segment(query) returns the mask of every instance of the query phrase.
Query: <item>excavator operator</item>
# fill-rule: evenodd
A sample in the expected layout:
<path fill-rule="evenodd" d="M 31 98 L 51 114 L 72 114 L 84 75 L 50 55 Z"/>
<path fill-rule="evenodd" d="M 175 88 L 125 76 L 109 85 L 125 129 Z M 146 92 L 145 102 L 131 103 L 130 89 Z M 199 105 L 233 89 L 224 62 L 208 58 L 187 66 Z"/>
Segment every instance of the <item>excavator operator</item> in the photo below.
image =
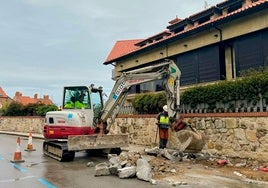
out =
<path fill-rule="evenodd" d="M 87 106 L 83 103 L 85 94 L 83 92 L 78 98 L 78 99 L 75 103 L 75 108 L 82 109 L 80 108 L 84 108 Z"/>
<path fill-rule="evenodd" d="M 69 101 L 65 104 L 64 108 L 69 109 L 74 108 L 75 104 L 75 98 L 73 95 L 70 99 L 70 101 Z"/>

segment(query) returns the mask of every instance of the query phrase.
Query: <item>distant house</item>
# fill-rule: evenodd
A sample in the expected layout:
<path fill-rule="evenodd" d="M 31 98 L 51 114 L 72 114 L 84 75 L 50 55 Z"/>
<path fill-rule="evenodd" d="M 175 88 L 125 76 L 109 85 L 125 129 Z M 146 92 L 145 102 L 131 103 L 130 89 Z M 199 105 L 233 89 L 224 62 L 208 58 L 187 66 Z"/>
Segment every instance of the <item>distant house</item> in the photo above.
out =
<path fill-rule="evenodd" d="M 53 104 L 52 100 L 50 100 L 48 95 L 44 95 L 43 98 L 38 98 L 38 95 L 36 94 L 35 93 L 33 98 L 32 98 L 28 96 L 23 96 L 22 93 L 17 91 L 15 94 L 14 98 L 13 98 L 15 101 L 20 103 L 24 105 L 33 104 L 40 104 L 53 105 Z"/>
<path fill-rule="evenodd" d="M 12 102 L 14 100 L 10 98 L 0 86 L 0 112 L 3 107 L 4 106 Z"/>

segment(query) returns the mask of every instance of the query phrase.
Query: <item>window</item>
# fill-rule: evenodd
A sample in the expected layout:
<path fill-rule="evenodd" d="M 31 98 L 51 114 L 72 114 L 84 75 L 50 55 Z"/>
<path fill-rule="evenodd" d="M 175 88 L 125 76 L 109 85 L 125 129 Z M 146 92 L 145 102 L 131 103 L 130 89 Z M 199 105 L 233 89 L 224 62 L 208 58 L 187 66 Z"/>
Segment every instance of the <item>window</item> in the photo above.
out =
<path fill-rule="evenodd" d="M 99 92 L 94 92 L 93 90 L 91 94 L 90 94 L 93 107 L 94 110 L 98 109 L 102 109 L 102 100 L 100 95 L 102 94 Z"/>
<path fill-rule="evenodd" d="M 63 108 L 65 109 L 69 109 L 82 108 L 89 109 L 91 108 L 89 95 L 88 88 L 86 87 L 82 87 L 78 86 L 80 87 L 66 87 L 64 91 L 64 95 Z"/>

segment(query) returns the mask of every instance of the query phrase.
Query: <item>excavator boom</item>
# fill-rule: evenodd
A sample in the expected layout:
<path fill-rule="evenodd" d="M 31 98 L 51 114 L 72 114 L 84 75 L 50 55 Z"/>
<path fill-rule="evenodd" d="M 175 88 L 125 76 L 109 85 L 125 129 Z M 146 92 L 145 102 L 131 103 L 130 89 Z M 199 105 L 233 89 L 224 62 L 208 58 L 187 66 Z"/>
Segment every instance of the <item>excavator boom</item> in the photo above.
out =
<path fill-rule="evenodd" d="M 168 113 L 170 117 L 174 117 L 179 109 L 180 99 L 179 91 L 180 83 L 180 79 L 181 73 L 179 69 L 175 63 L 170 60 L 166 60 L 166 61 L 150 66 L 122 73 L 122 75 L 118 78 L 110 95 L 107 102 L 105 104 L 104 108 L 102 112 L 101 119 L 103 121 L 107 121 L 108 118 L 111 117 L 111 123 L 113 123 L 114 119 L 118 113 L 120 108 L 124 101 L 128 93 L 129 88 L 134 85 L 136 85 L 147 82 L 158 80 L 163 80 L 164 85 L 167 96 Z"/>

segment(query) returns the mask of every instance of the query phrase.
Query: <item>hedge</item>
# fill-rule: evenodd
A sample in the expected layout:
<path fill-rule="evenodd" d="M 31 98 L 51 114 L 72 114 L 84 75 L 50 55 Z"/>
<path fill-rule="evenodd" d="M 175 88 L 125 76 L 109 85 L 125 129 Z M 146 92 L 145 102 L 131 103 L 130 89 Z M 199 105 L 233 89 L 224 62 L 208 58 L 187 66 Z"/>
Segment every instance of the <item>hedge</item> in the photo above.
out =
<path fill-rule="evenodd" d="M 228 103 L 234 108 L 232 101 L 244 100 L 254 105 L 260 101 L 265 101 L 266 105 L 268 102 L 268 67 L 262 67 L 257 70 L 251 69 L 241 73 L 241 77 L 235 80 L 229 81 L 220 81 L 216 83 L 202 86 L 195 86 L 191 88 L 186 89 L 181 95 L 181 105 L 188 106 L 193 109 L 196 109 L 198 105 L 202 104 L 206 104 L 208 106 L 208 110 L 211 111 L 216 108 L 218 102 L 219 103 L 224 104 Z M 157 113 L 162 110 L 162 106 L 166 103 L 166 99 L 165 92 L 161 92 L 156 94 L 148 93 L 138 95 L 133 101 L 132 104 L 136 111 L 142 114 L 148 113 L 149 114 Z M 245 105 L 241 103 L 240 106 Z"/>

